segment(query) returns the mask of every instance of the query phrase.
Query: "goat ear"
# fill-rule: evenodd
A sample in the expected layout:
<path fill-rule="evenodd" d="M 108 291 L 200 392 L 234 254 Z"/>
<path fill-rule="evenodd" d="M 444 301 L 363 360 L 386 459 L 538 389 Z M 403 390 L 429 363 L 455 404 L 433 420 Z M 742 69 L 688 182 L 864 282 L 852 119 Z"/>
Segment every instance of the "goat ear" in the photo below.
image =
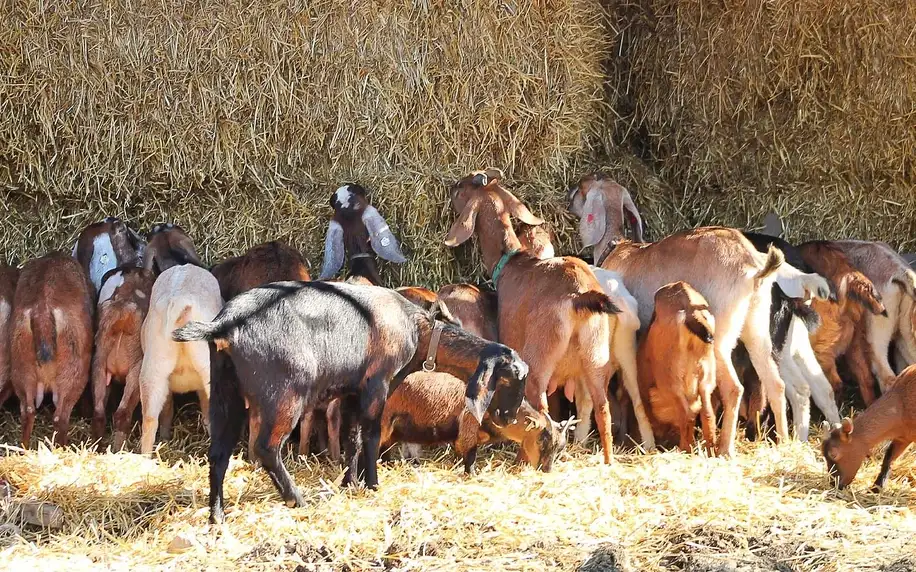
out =
<path fill-rule="evenodd" d="M 606 226 L 606 212 L 604 196 L 600 188 L 593 188 L 587 193 L 585 202 L 582 209 L 582 215 L 579 222 L 579 231 L 583 246 L 587 247 L 596 245 L 605 234 Z"/>
<path fill-rule="evenodd" d="M 380 214 L 379 211 L 370 205 L 365 208 L 361 218 L 363 222 L 370 234 L 371 245 L 376 254 L 388 261 L 400 264 L 406 262 L 406 257 L 401 253 L 400 247 L 396 238 L 385 221 Z"/>
<path fill-rule="evenodd" d="M 322 269 L 318 280 L 326 280 L 331 278 L 337 274 L 343 265 L 344 257 L 343 227 L 336 220 L 330 220 L 325 242 L 324 259 Z"/>
<path fill-rule="evenodd" d="M 479 424 L 482 423 L 483 417 L 491 402 L 495 393 L 496 380 L 494 374 L 495 365 L 493 360 L 481 360 L 476 371 L 468 381 L 466 392 L 466 408 Z"/>
<path fill-rule="evenodd" d="M 468 202 L 448 232 L 445 241 L 445 245 L 449 247 L 455 247 L 465 242 L 474 234 L 479 203 L 479 199 L 475 197 Z"/>
<path fill-rule="evenodd" d="M 643 222 L 635 205 L 632 200 L 631 196 L 627 189 L 621 186 L 622 192 L 622 206 L 625 212 L 629 215 L 632 224 L 634 235 L 635 242 L 644 242 L 643 231 Z"/>
<path fill-rule="evenodd" d="M 852 420 L 848 417 L 846 417 L 842 420 L 840 428 L 843 440 L 847 441 L 853 433 L 854 428 Z"/>
<path fill-rule="evenodd" d="M 520 200 L 507 190 L 501 187 L 497 187 L 496 190 L 503 200 L 507 208 L 509 214 L 524 223 L 529 225 L 536 226 L 543 224 L 543 220 L 533 215 L 530 211 Z"/>
<path fill-rule="evenodd" d="M 702 312 L 697 311 L 686 314 L 685 325 L 689 331 L 698 337 L 699 339 L 708 344 L 713 342 L 713 330 L 706 317 Z"/>
<path fill-rule="evenodd" d="M 437 319 L 455 326 L 459 328 L 463 327 L 462 321 L 455 317 L 447 306 L 442 300 L 437 298 L 437 300 L 432 304 L 431 312 L 434 319 Z"/>
<path fill-rule="evenodd" d="M 77 258 L 77 252 L 79 244 L 79 239 L 77 239 L 77 240 L 74 244 L 71 253 L 72 258 Z"/>
<path fill-rule="evenodd" d="M 485 171 L 488 180 L 487 184 L 491 183 L 495 181 L 501 181 L 504 177 L 504 173 L 500 169 L 489 167 Z"/>

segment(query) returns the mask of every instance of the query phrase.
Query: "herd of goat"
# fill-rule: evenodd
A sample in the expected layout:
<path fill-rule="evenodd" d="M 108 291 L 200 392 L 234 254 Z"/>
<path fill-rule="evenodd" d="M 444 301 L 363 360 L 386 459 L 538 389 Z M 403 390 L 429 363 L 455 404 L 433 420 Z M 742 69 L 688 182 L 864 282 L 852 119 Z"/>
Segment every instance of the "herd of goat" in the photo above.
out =
<path fill-rule="evenodd" d="M 55 443 L 66 446 L 71 411 L 90 386 L 93 405 L 92 438 L 104 443 L 111 381 L 124 383 L 123 395 L 112 418 L 111 449 L 123 448 L 138 402 L 142 412 L 140 452 L 151 453 L 157 437 L 169 439 L 175 393 L 196 392 L 209 436 L 211 521 L 223 519 L 223 481 L 231 455 L 248 423 L 248 456 L 260 462 L 290 507 L 303 501 L 282 460 L 282 447 L 298 426 L 300 453 L 308 454 L 313 437 L 332 459 L 344 462 L 344 485 L 378 486 L 377 460 L 399 442 L 404 456 L 417 455 L 417 446 L 450 442 L 472 474 L 479 444 L 508 440 L 519 444 L 518 461 L 549 471 L 571 428 L 578 442 L 588 437 L 594 415 L 605 463 L 611 462 L 614 442 L 691 449 L 696 445 L 712 455 L 733 456 L 740 417 L 750 440 L 771 428 L 779 440 L 789 440 L 788 402 L 796 439 L 808 440 L 812 400 L 832 429 L 821 445 L 827 468 L 840 487 L 848 485 L 873 447 L 891 440 L 875 487 L 884 486 L 892 462 L 916 439 L 916 366 L 916 310 L 916 276 L 904 257 L 883 243 L 857 240 L 813 241 L 794 246 L 775 236 L 720 227 L 696 227 L 646 244 L 642 220 L 626 188 L 600 175 L 585 176 L 569 192 L 569 208 L 578 218 L 582 245 L 593 248 L 593 266 L 576 257 L 557 257 L 542 221 L 503 186 L 501 171 L 490 169 L 470 173 L 452 187 L 449 200 L 457 216 L 444 241 L 453 248 L 476 236 L 493 289 L 470 284 L 450 284 L 434 292 L 422 287 L 382 288 L 374 254 L 396 263 L 406 262 L 396 238 L 359 185 L 344 185 L 330 196 L 334 214 L 328 228 L 321 277 L 313 282 L 302 254 L 282 242 L 270 242 L 206 269 L 188 235 L 178 225 L 158 224 L 144 237 L 111 216 L 82 230 L 72 253 L 53 253 L 16 268 L 0 264 L 0 405 L 15 393 L 21 410 L 22 444 L 28 448 L 36 414 L 47 392 L 53 394 Z M 853 421 L 838 414 L 843 383 L 837 363 L 844 364 L 868 408 Z M 348 279 L 335 278 L 348 259 Z"/>

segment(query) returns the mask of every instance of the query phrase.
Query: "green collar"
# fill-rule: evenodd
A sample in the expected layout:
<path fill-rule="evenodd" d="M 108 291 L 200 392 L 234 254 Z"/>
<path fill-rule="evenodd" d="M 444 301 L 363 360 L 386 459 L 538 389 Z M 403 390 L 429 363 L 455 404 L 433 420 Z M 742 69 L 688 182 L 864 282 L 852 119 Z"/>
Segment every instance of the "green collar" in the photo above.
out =
<path fill-rule="evenodd" d="M 497 284 L 499 276 L 510 259 L 521 251 L 517 249 L 513 249 L 502 256 L 495 266 L 492 273 L 492 280 L 495 288 Z"/>

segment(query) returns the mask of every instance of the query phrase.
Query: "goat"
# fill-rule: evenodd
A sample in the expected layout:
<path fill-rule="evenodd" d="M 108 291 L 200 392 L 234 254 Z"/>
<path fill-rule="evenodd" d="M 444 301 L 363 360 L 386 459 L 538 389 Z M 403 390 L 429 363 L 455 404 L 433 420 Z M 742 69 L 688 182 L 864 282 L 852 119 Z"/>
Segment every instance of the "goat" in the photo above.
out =
<path fill-rule="evenodd" d="M 453 284 L 441 287 L 437 293 L 437 297 L 449 310 L 455 319 L 459 321 L 464 329 L 484 339 L 491 341 L 498 341 L 498 318 L 496 293 L 471 284 Z"/>
<path fill-rule="evenodd" d="M 713 346 L 715 331 L 715 321 L 704 298 L 686 282 L 676 282 L 659 288 L 655 296 L 655 310 L 639 347 L 637 360 L 640 393 L 650 418 L 657 442 L 667 442 L 672 431 L 678 432 L 680 450 L 689 452 L 694 439 L 694 429 L 697 417 L 702 411 L 701 424 L 706 448 L 711 454 L 716 441 L 715 413 L 711 399 L 716 386 L 715 379 L 716 367 Z"/>
<path fill-rule="evenodd" d="M 839 394 L 842 388 L 842 382 L 836 367 L 836 360 L 845 354 L 852 375 L 856 381 L 866 405 L 870 405 L 875 399 L 874 390 L 875 380 L 870 368 L 863 344 L 854 344 L 857 329 L 864 330 L 866 311 L 879 315 L 887 314 L 879 292 L 868 278 L 852 266 L 843 251 L 827 241 L 809 241 L 798 246 L 799 252 L 809 266 L 832 282 L 836 293 L 836 302 L 813 301 L 812 307 L 820 314 L 822 323 L 819 329 L 810 336 L 817 359 L 831 383 L 835 393 Z"/>
<path fill-rule="evenodd" d="M 119 266 L 137 266 L 141 263 L 146 245 L 142 237 L 117 217 L 106 217 L 102 221 L 89 225 L 81 231 L 72 250 L 72 256 L 78 260 L 93 285 L 93 295 L 98 296 L 104 274 Z"/>
<path fill-rule="evenodd" d="M 629 203 L 621 195 L 622 186 L 597 176 L 586 176 L 569 191 L 569 209 L 580 218 L 580 232 L 585 246 L 594 246 L 594 259 L 597 266 L 620 273 L 628 291 L 637 299 L 640 324 L 647 325 L 654 309 L 654 294 L 662 285 L 681 280 L 689 280 L 694 288 L 708 301 L 717 329 L 714 345 L 717 364 L 716 381 L 724 410 L 723 425 L 719 438 L 718 455 L 734 456 L 738 412 L 743 391 L 731 360 L 731 354 L 739 339 L 744 341 L 751 359 L 772 402 L 778 437 L 782 440 L 788 440 L 784 383 L 771 354 L 773 342 L 768 334 L 772 283 L 777 280 L 789 296 L 804 297 L 807 293 L 826 298 L 830 291 L 822 277 L 804 274 L 784 262 L 784 255 L 776 247 L 762 255 L 738 230 L 721 227 L 703 227 L 674 234 L 655 243 L 645 244 L 623 241 L 619 225 L 607 224 L 620 218 L 620 205 Z M 628 206 L 626 211 L 635 219 Z"/>
<path fill-rule="evenodd" d="M 565 447 L 565 422 L 560 425 L 536 410 L 524 399 L 515 420 L 504 426 L 495 423 L 485 414 L 482 425 L 466 410 L 464 394 L 466 384 L 448 373 L 423 371 L 410 374 L 393 392 L 386 402 L 381 422 L 380 450 L 384 451 L 396 442 L 426 445 L 453 443 L 456 451 L 463 460 L 465 472 L 470 475 L 474 474 L 478 446 L 484 443 L 509 440 L 520 444 L 519 459 L 549 473 L 556 455 Z"/>
<path fill-rule="evenodd" d="M 141 445 L 141 454 L 151 454 L 160 424 L 163 441 L 170 438 L 173 412 L 172 393 L 184 393 L 195 391 L 199 397 L 204 427 L 209 428 L 209 402 L 211 377 L 209 348 L 206 343 L 186 344 L 176 343 L 171 336 L 173 330 L 193 320 L 211 320 L 219 311 L 223 304 L 217 279 L 206 270 L 193 264 L 184 264 L 170 267 L 157 277 L 151 292 L 149 310 L 141 330 L 141 342 L 143 357 L 140 373 L 140 395 L 143 415 Z"/>
<path fill-rule="evenodd" d="M 143 267 L 148 270 L 152 270 L 157 276 L 173 266 L 191 264 L 202 267 L 203 265 L 192 241 L 182 227 L 169 223 L 161 223 L 154 226 L 147 235 L 147 244 L 143 259 Z"/>
<path fill-rule="evenodd" d="M 299 251 L 280 241 L 272 241 L 251 248 L 244 255 L 228 259 L 214 266 L 211 271 L 219 284 L 222 299 L 227 301 L 240 294 L 258 286 L 281 281 L 310 280 L 307 263 Z M 308 456 L 312 421 L 312 411 L 303 414 L 300 432 L 299 454 Z M 254 443 L 260 422 L 257 410 L 249 409 L 249 436 L 248 453 L 249 459 L 255 460 Z M 339 459 L 339 435 L 332 434 L 334 428 L 338 428 L 340 423 L 333 423 L 329 416 L 329 452 L 333 461 Z M 235 375 L 231 362 L 226 362 L 221 368 L 220 375 Z"/>
<path fill-rule="evenodd" d="M 630 398 L 618 391 L 614 405 L 618 405 L 625 411 L 627 402 L 632 403 L 632 395 L 639 395 L 639 389 L 637 371 L 637 333 L 640 328 L 637 301 L 626 289 L 619 273 L 589 265 L 589 268 L 595 276 L 605 293 L 620 311 L 612 319 L 611 327 L 612 331 L 611 354 L 612 363 L 611 375 L 619 371 Z M 522 248 L 541 260 L 553 257 L 554 249 L 550 233 L 541 226 L 533 226 L 522 223 L 515 226 L 522 229 L 519 238 Z M 575 437 L 577 441 L 585 440 L 591 429 L 592 404 L 586 393 L 577 404 L 577 413 L 581 419 L 576 428 Z M 637 418 L 641 435 L 650 433 L 652 428 L 648 416 L 642 422 Z M 627 434 L 628 415 L 622 415 L 619 422 L 620 433 Z"/>
<path fill-rule="evenodd" d="M 382 284 L 375 261 L 369 251 L 369 244 L 377 255 L 388 261 L 400 264 L 406 262 L 396 238 L 378 211 L 368 203 L 366 190 L 358 184 L 344 184 L 331 195 L 330 203 L 335 213 L 330 221 L 325 243 L 324 261 L 319 280 L 326 280 L 335 276 L 343 265 L 345 256 L 349 254 L 350 266 L 350 276 L 363 276 L 376 286 Z"/>
<path fill-rule="evenodd" d="M 11 366 L 10 342 L 13 323 L 12 318 L 12 312 L 16 288 L 19 276 L 19 270 L 15 267 L 8 265 L 0 260 L 0 407 L 4 404 L 13 391 L 10 379 Z"/>
<path fill-rule="evenodd" d="M 829 473 L 840 489 L 844 488 L 852 482 L 865 458 L 874 447 L 883 441 L 892 440 L 885 453 L 881 469 L 872 490 L 876 492 L 883 488 L 889 475 L 891 464 L 900 457 L 911 443 L 916 442 L 916 366 L 910 366 L 903 371 L 892 384 L 888 384 L 888 390 L 853 421 L 847 418 L 834 427 L 822 444 L 822 451 Z"/>
<path fill-rule="evenodd" d="M 131 419 L 140 399 L 140 372 L 143 356 L 141 345 L 141 327 L 149 309 L 150 297 L 155 279 L 151 271 L 127 265 L 110 270 L 103 278 L 98 305 L 98 318 L 95 339 L 95 351 L 92 362 L 91 379 L 94 402 L 94 412 L 92 426 L 92 437 L 96 440 L 102 439 L 105 428 L 105 416 L 111 380 L 124 382 L 124 391 L 119 405 L 114 415 L 112 449 L 116 451 L 121 449 L 129 431 Z"/>
<path fill-rule="evenodd" d="M 173 332 L 176 341 L 210 340 L 216 350 L 226 351 L 239 376 L 214 380 L 209 459 L 211 522 L 222 521 L 223 493 L 222 485 L 231 452 L 241 431 L 241 418 L 245 400 L 256 405 L 263 418 L 254 449 L 284 501 L 291 506 L 302 506 L 303 499 L 281 461 L 280 449 L 303 411 L 335 397 L 341 397 L 342 431 L 346 437 L 344 486 L 356 485 L 362 475 L 368 488 L 376 488 L 381 416 L 387 396 L 407 375 L 421 369 L 436 369 L 467 380 L 466 405 L 479 423 L 493 403 L 496 423 L 504 424 L 515 416 L 520 406 L 528 366 L 508 347 L 482 340 L 455 327 L 434 321 L 433 316 L 389 289 L 340 283 L 306 282 L 280 282 L 248 291 L 232 299 L 211 322 L 193 322 Z"/>
<path fill-rule="evenodd" d="M 884 391 L 896 380 L 896 375 L 890 365 L 888 358 L 890 342 L 896 339 L 898 348 L 909 366 L 916 362 L 916 333 L 902 316 L 906 316 L 916 300 L 916 274 L 903 257 L 885 243 L 853 240 L 841 240 L 828 242 L 843 251 L 851 264 L 874 284 L 887 311 L 886 315 L 867 313 L 865 319 L 865 328 L 872 362 L 871 367 L 877 377 L 880 390 Z"/>
<path fill-rule="evenodd" d="M 810 336 L 819 330 L 821 323 L 820 315 L 808 305 L 785 294 L 778 280 L 771 286 L 770 332 L 775 359 L 780 374 L 785 383 L 787 400 L 792 407 L 796 438 L 801 441 L 808 441 L 810 426 L 810 404 L 812 399 L 830 424 L 840 422 L 835 392 L 820 363 L 813 348 Z M 810 275 L 813 271 L 798 249 L 786 241 L 776 237 L 745 231 L 744 236 L 761 252 L 766 252 L 772 245 L 780 249 L 792 267 Z M 829 283 L 823 282 L 829 290 Z M 819 299 L 819 303 L 829 303 Z"/>
<path fill-rule="evenodd" d="M 60 446 L 67 446 L 70 415 L 73 408 L 81 396 L 88 382 L 93 330 L 93 287 L 81 265 L 72 257 L 59 251 L 25 263 L 16 287 L 13 308 L 13 325 L 10 348 L 11 355 L 17 358 L 16 367 L 12 368 L 11 381 L 20 403 L 23 447 L 28 447 L 37 410 L 44 398 L 45 391 L 53 392 L 55 443 Z"/>
<path fill-rule="evenodd" d="M 609 316 L 620 312 L 604 291 L 587 264 L 577 258 L 565 257 L 540 260 L 523 249 L 511 223 L 511 215 L 530 225 L 540 225 L 543 221 L 535 216 L 513 195 L 500 185 L 502 172 L 492 169 L 470 173 L 451 189 L 451 203 L 458 216 L 447 235 L 445 245 L 454 247 L 465 242 L 474 234 L 478 235 L 485 267 L 492 277 L 497 291 L 500 341 L 516 349 L 532 369 L 525 396 L 541 413 L 548 414 L 547 396 L 561 387 L 569 400 L 581 404 L 590 396 L 596 415 L 605 463 L 610 463 L 612 456 L 612 428 L 607 390 L 612 364 L 610 345 L 612 334 Z M 641 426 L 650 427 L 636 387 L 632 401 Z M 650 430 L 643 441 L 648 450 L 655 446 Z"/>

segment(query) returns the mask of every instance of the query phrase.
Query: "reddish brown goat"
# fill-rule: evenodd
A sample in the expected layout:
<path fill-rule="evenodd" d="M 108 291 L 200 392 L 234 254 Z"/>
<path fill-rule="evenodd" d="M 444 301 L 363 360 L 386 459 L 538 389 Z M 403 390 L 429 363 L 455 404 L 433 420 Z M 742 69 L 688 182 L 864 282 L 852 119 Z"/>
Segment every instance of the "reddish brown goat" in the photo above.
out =
<path fill-rule="evenodd" d="M 179 226 L 169 223 L 155 225 L 147 235 L 147 245 L 143 257 L 143 267 L 154 272 L 157 276 L 166 270 L 176 265 L 191 264 L 203 267 L 202 263 L 193 242 L 185 231 Z"/>
<path fill-rule="evenodd" d="M 872 282 L 852 266 L 844 252 L 834 244 L 826 241 L 813 241 L 799 245 L 798 249 L 807 264 L 816 272 L 832 282 L 836 293 L 836 302 L 825 300 L 814 300 L 812 307 L 821 317 L 821 326 L 809 336 L 817 359 L 833 388 L 835 395 L 841 396 L 842 382 L 836 367 L 836 359 L 845 355 L 852 374 L 856 381 L 866 405 L 870 405 L 875 399 L 874 388 L 876 381 L 871 371 L 866 343 L 853 344 L 857 329 L 864 340 L 866 312 L 881 315 L 888 315 L 880 295 Z"/>
<path fill-rule="evenodd" d="M 867 455 L 879 443 L 890 440 L 879 474 L 873 488 L 875 491 L 883 488 L 889 475 L 891 464 L 902 455 L 911 443 L 916 442 L 916 366 L 910 366 L 901 373 L 885 394 L 878 399 L 853 421 L 847 418 L 833 429 L 822 445 L 822 450 L 829 472 L 841 489 L 848 486 L 853 480 Z"/>
<path fill-rule="evenodd" d="M 641 398 L 645 404 L 657 441 L 668 442 L 674 432 L 678 435 L 679 449 L 690 452 L 693 441 L 696 418 L 702 411 L 701 422 L 706 449 L 712 455 L 716 441 L 715 412 L 710 399 L 716 387 L 715 380 L 716 364 L 713 344 L 715 323 L 705 298 L 685 282 L 676 282 L 664 286 L 657 291 L 655 297 L 655 311 L 638 351 L 638 375 Z"/>
<path fill-rule="evenodd" d="M 54 417 L 55 442 L 61 446 L 67 446 L 70 415 L 88 382 L 93 333 L 93 287 L 83 269 L 75 259 L 64 253 L 54 253 L 27 263 L 23 268 L 17 285 L 14 303 L 11 354 L 17 356 L 17 363 L 12 372 L 12 384 L 20 402 L 23 447 L 28 447 L 37 409 L 43 400 L 45 391 L 52 391 L 56 411 Z"/>
<path fill-rule="evenodd" d="M 543 224 L 517 198 L 500 185 L 501 172 L 494 169 L 472 173 L 459 181 L 451 190 L 451 204 L 459 216 L 447 234 L 445 245 L 453 247 L 467 241 L 474 233 L 478 235 L 485 266 L 497 285 L 500 342 L 517 349 L 530 368 L 531 373 L 526 386 L 526 397 L 541 413 L 548 414 L 547 396 L 563 386 L 568 397 L 585 400 L 590 397 L 594 405 L 605 462 L 610 464 L 612 456 L 612 427 L 606 389 L 612 365 L 610 352 L 611 332 L 608 316 L 619 312 L 586 264 L 577 258 L 565 257 L 540 260 L 523 249 L 511 223 L 511 215 L 529 225 Z M 644 416 L 642 404 L 634 399 L 634 409 Z M 654 444 L 650 434 L 646 439 L 647 448 Z"/>
<path fill-rule="evenodd" d="M 523 401 L 515 419 L 504 427 L 495 424 L 488 413 L 480 424 L 467 410 L 465 400 L 466 383 L 447 373 L 437 372 L 418 372 L 409 375 L 395 390 L 386 402 L 382 418 L 380 450 L 384 450 L 398 442 L 425 445 L 452 443 L 463 460 L 466 474 L 474 474 L 478 446 L 489 442 L 512 441 L 521 444 L 517 460 L 549 472 L 556 456 L 565 446 L 565 426 L 552 421 L 549 417 L 535 410 L 527 400 Z"/>
<path fill-rule="evenodd" d="M 148 312 L 151 292 L 155 279 L 152 271 L 141 268 L 123 266 L 107 272 L 102 281 L 98 306 L 98 318 L 91 378 L 94 401 L 94 413 L 92 425 L 92 438 L 98 440 L 103 437 L 105 428 L 105 412 L 111 380 L 116 380 L 124 383 L 123 396 L 114 415 L 112 449 L 116 451 L 122 448 L 130 428 L 130 421 L 140 400 L 140 371 L 143 359 L 140 337 L 141 326 Z"/>
<path fill-rule="evenodd" d="M 461 322 L 464 329 L 484 339 L 498 341 L 498 328 L 497 297 L 495 292 L 482 290 L 477 286 L 470 284 L 453 284 L 444 286 L 437 292 L 438 299 L 446 305 L 454 317 Z"/>
<path fill-rule="evenodd" d="M 8 265 L 4 262 L 0 262 L 0 407 L 8 399 L 12 392 L 12 386 L 10 380 L 11 366 L 10 343 L 12 324 L 12 311 L 16 287 L 19 275 L 18 269 Z"/>

